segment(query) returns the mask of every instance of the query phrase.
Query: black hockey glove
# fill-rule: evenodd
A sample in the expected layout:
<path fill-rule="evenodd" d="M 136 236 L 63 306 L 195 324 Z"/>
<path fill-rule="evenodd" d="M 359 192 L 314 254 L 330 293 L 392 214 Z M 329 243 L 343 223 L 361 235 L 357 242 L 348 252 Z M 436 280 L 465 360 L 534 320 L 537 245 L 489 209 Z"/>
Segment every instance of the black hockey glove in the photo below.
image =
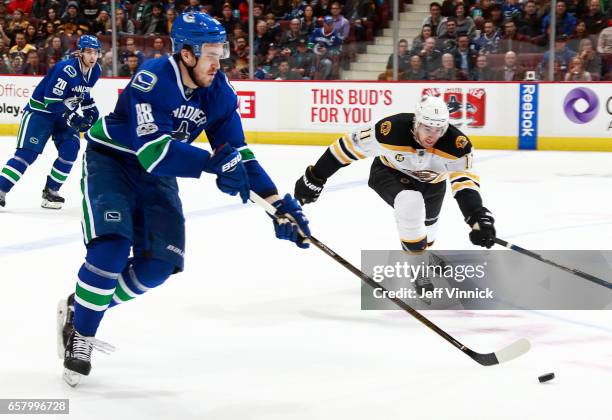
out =
<path fill-rule="evenodd" d="M 91 97 L 89 100 L 84 101 L 81 105 L 81 110 L 84 117 L 92 122 L 92 124 L 96 122 L 99 118 L 99 110 Z"/>
<path fill-rule="evenodd" d="M 70 110 L 66 110 L 63 115 L 63 117 L 68 125 L 79 132 L 84 132 L 88 130 L 92 126 L 95 121 L 92 121 L 92 119 L 87 117 L 81 116 L 74 111 Z"/>
<path fill-rule="evenodd" d="M 471 226 L 472 230 L 469 235 L 471 242 L 475 245 L 490 248 L 494 245 L 495 241 L 496 233 L 494 226 L 494 219 L 489 210 L 484 207 L 482 207 L 475 212 L 465 221 Z"/>
<path fill-rule="evenodd" d="M 318 178 L 314 175 L 312 170 L 313 166 L 309 166 L 302 177 L 297 180 L 295 186 L 294 197 L 302 204 L 313 203 L 318 199 L 327 180 Z"/>

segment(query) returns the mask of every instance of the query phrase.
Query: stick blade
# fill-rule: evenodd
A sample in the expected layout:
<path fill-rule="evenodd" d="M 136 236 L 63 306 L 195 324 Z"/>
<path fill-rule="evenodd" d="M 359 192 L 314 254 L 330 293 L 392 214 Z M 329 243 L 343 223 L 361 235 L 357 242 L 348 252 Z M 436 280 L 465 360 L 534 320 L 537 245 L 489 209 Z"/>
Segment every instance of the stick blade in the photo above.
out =
<path fill-rule="evenodd" d="M 530 342 L 526 339 L 522 338 L 496 352 L 495 351 L 495 356 L 500 364 L 504 363 L 519 357 L 526 353 L 530 350 L 531 346 Z"/>
<path fill-rule="evenodd" d="M 484 366 L 492 366 L 507 362 L 519 357 L 529 351 L 530 347 L 530 342 L 525 339 L 520 339 L 494 353 L 485 353 L 487 354 L 478 353 L 468 349 L 464 350 L 473 360 Z"/>

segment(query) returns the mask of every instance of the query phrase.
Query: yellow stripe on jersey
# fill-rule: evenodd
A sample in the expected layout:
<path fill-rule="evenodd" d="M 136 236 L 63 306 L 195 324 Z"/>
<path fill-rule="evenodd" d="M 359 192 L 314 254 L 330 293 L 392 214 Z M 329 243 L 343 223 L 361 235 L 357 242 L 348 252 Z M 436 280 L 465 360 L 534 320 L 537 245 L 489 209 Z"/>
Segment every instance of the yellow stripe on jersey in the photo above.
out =
<path fill-rule="evenodd" d="M 480 183 L 480 177 L 477 175 L 473 173 L 469 172 L 451 172 L 450 175 L 450 181 L 452 182 L 457 179 L 464 177 L 468 178 L 478 183 Z"/>
<path fill-rule="evenodd" d="M 428 182 L 430 183 L 438 183 L 446 180 L 448 175 L 447 171 L 442 173 L 440 173 L 436 178 L 431 181 Z"/>
<path fill-rule="evenodd" d="M 331 152 L 336 158 L 340 162 L 344 164 L 349 164 L 353 162 L 353 160 L 348 157 L 341 149 L 341 148 L 339 144 L 339 140 L 338 140 L 332 144 L 329 148 Z"/>
<path fill-rule="evenodd" d="M 460 191 L 464 189 L 472 189 L 480 193 L 480 189 L 478 185 L 472 181 L 462 181 L 464 182 L 459 182 L 451 183 L 451 187 L 453 195 Z"/>
<path fill-rule="evenodd" d="M 383 143 L 379 143 L 382 147 L 389 150 L 396 151 L 412 153 L 416 153 L 415 149 L 409 146 L 405 146 L 391 145 Z"/>
<path fill-rule="evenodd" d="M 343 135 L 344 142 L 351 152 L 360 159 L 364 159 L 368 156 L 363 155 L 363 154 L 357 151 L 353 143 L 351 136 L 347 137 Z"/>
<path fill-rule="evenodd" d="M 427 149 L 427 151 L 434 154 L 451 160 L 456 160 L 460 158 L 442 151 L 438 149 Z"/>
<path fill-rule="evenodd" d="M 403 152 L 410 153 L 416 153 L 417 151 L 414 147 L 406 146 L 392 145 L 383 143 L 379 143 L 382 147 L 388 150 Z M 447 159 L 454 160 L 460 159 L 458 157 L 434 148 L 429 148 L 424 150 L 427 152 Z"/>
<path fill-rule="evenodd" d="M 381 155 L 380 158 L 382 163 L 387 166 L 391 168 L 399 171 L 399 169 L 384 156 Z"/>

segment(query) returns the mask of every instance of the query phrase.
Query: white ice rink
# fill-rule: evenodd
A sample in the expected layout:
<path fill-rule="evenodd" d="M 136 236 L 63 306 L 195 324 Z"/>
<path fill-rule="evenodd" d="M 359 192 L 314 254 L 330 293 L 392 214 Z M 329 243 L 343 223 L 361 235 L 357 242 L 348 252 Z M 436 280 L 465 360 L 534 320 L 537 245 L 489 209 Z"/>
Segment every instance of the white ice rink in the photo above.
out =
<path fill-rule="evenodd" d="M 80 226 L 79 164 L 63 189 L 68 205 L 59 212 L 39 208 L 41 191 L 55 153 L 51 145 L 7 198 L 7 207 L 0 210 L 0 341 L 0 398 L 70 398 L 70 419 L 163 419 L 260 420 L 364 419 L 371 420 L 420 419 L 612 419 L 612 311 L 552 311 L 429 312 L 425 314 L 475 351 L 491 352 L 521 337 L 531 339 L 533 349 L 523 357 L 501 366 L 481 367 L 402 311 L 360 311 L 360 280 L 316 249 L 302 250 L 274 238 L 270 219 L 253 205 L 244 206 L 215 189 L 213 177 L 180 182 L 187 221 L 186 271 L 145 296 L 108 311 L 97 336 L 119 348 L 112 356 L 94 353 L 92 374 L 73 390 L 61 380 L 62 365 L 55 352 L 55 309 L 57 300 L 75 289 L 76 274 L 84 255 Z M 603 153 L 478 151 L 475 162 L 486 206 L 494 213 L 499 236 L 530 249 L 612 249 L 612 155 Z M 370 162 L 359 162 L 332 177 L 320 201 L 304 208 L 316 236 L 358 266 L 361 249 L 395 249 L 399 247 L 392 210 L 366 185 Z M 290 190 L 307 165 L 315 162 L 323 147 L 253 146 L 254 152 L 283 192 Z M 448 196 L 443 209 L 436 249 L 469 249 L 468 230 L 454 200 Z M 14 140 L 0 139 L 0 164 L 13 153 Z M 558 377 L 547 384 L 538 384 L 537 376 L 552 371 Z"/>

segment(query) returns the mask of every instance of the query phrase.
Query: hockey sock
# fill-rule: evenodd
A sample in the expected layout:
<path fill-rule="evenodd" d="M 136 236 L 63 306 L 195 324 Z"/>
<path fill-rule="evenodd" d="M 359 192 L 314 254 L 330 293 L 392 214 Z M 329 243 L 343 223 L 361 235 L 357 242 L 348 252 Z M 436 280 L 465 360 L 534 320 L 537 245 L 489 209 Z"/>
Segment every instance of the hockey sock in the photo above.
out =
<path fill-rule="evenodd" d="M 75 141 L 68 140 L 61 143 L 58 152 L 58 157 L 54 162 L 47 180 L 46 187 L 57 192 L 59 190 L 66 180 L 78 155 L 79 143 Z"/>
<path fill-rule="evenodd" d="M 25 149 L 17 149 L 13 158 L 9 160 L 0 172 L 0 190 L 7 192 L 9 192 L 12 188 L 21 178 L 29 166 L 35 161 L 38 156 L 38 154 L 32 151 Z"/>
<path fill-rule="evenodd" d="M 417 253 L 423 251 L 427 246 L 427 233 L 425 225 L 425 220 L 426 216 L 424 200 L 420 192 L 412 190 L 404 190 L 397 194 L 394 200 L 394 208 L 397 227 L 403 250 L 409 253 Z"/>
<path fill-rule="evenodd" d="M 75 312 L 74 321 L 75 329 L 81 334 L 87 336 L 94 336 L 107 308 L 114 294 L 120 272 L 125 266 L 130 252 L 131 244 L 129 240 L 118 236 L 111 236 L 97 239 L 88 244 L 86 260 L 79 270 L 75 296 Z"/>
<path fill-rule="evenodd" d="M 174 272 L 175 266 L 167 262 L 155 259 L 134 258 L 118 277 L 118 283 L 111 301 L 109 308 L 131 300 L 147 291 L 164 283 L 167 278 Z"/>
<path fill-rule="evenodd" d="M 427 218 L 425 219 L 425 223 L 427 235 L 427 242 L 428 240 L 427 246 L 429 247 L 433 246 L 433 244 L 437 236 L 438 227 L 439 225 L 438 220 L 438 216 L 431 218 Z"/>

